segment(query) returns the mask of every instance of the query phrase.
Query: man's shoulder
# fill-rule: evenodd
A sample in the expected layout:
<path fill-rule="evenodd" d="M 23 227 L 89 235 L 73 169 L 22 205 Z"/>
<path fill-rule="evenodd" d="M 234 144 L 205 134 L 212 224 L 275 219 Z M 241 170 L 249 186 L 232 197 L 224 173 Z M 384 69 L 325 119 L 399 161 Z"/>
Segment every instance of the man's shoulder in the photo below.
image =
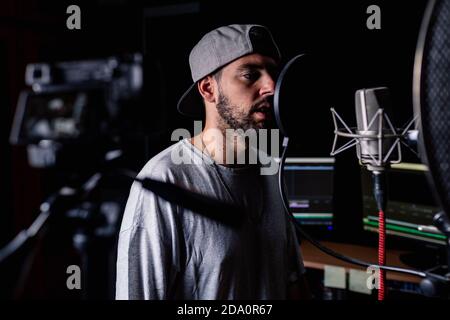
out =
<path fill-rule="evenodd" d="M 181 140 L 176 143 L 163 150 L 148 161 L 139 173 L 138 177 L 148 177 L 162 181 L 174 181 L 179 174 L 189 170 L 188 164 L 192 163 L 192 155 L 188 147 L 186 140 Z M 185 161 L 187 156 L 189 161 Z"/>

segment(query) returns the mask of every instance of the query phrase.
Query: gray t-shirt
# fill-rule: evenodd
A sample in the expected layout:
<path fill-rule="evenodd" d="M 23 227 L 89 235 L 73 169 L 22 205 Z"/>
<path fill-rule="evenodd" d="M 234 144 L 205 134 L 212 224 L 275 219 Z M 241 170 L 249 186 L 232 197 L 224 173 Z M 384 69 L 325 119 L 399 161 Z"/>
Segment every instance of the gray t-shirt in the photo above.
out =
<path fill-rule="evenodd" d="M 211 158 L 184 139 L 158 154 L 145 165 L 139 176 L 171 182 L 179 186 L 226 202 L 244 206 L 248 217 L 241 228 L 231 228 L 209 218 L 165 201 L 151 192 L 144 190 L 137 182 L 132 185 L 122 222 L 118 246 L 116 294 L 116 299 L 285 299 L 289 282 L 295 281 L 304 270 L 300 249 L 292 223 L 284 212 L 277 186 L 277 175 L 261 175 L 257 165 L 240 168 L 233 168 L 214 164 Z M 191 160 L 191 164 L 174 164 L 173 155 L 180 155 Z"/>

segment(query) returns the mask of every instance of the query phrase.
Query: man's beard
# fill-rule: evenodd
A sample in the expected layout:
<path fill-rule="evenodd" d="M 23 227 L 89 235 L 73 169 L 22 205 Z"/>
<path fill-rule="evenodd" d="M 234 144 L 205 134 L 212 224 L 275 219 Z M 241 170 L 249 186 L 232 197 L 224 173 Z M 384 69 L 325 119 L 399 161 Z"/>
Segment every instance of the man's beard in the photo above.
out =
<path fill-rule="evenodd" d="M 272 105 L 269 99 L 267 98 L 257 102 L 252 106 L 248 112 L 243 111 L 237 106 L 231 105 L 230 100 L 225 96 L 219 87 L 219 100 L 216 106 L 218 112 L 221 118 L 220 128 L 223 132 L 227 129 L 235 129 L 233 130 L 241 129 L 245 131 L 249 129 L 258 129 L 269 128 L 272 124 L 270 120 L 270 116 L 268 113 L 266 119 L 262 121 L 256 121 L 252 116 L 255 111 L 263 104 L 267 104 Z"/>

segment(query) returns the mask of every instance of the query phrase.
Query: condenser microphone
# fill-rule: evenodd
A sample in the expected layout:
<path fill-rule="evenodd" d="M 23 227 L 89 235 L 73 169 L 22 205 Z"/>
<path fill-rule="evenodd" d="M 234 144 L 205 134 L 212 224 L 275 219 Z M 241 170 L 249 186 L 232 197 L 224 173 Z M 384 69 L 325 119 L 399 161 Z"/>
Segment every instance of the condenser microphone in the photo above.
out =
<path fill-rule="evenodd" d="M 355 96 L 355 109 L 357 124 L 356 128 L 349 127 L 335 109 L 331 107 L 331 111 L 333 118 L 335 135 L 332 148 L 331 155 L 334 156 L 356 145 L 356 153 L 361 165 L 365 166 L 370 172 L 381 172 L 392 164 L 401 163 L 401 143 L 411 149 L 407 142 L 410 138 L 412 131 L 409 130 L 415 119 L 412 119 L 404 128 L 400 129 L 393 126 L 388 114 L 391 108 L 391 102 L 388 88 L 384 87 L 377 88 L 361 89 L 356 91 Z M 341 146 L 337 146 L 338 137 L 351 139 Z"/>
<path fill-rule="evenodd" d="M 377 87 L 379 88 L 361 89 L 356 91 L 355 96 L 355 110 L 357 127 L 356 134 L 359 135 L 359 143 L 356 145 L 358 157 L 361 164 L 371 171 L 382 171 L 390 164 L 385 159 L 389 152 L 395 141 L 393 137 L 395 131 L 390 128 L 389 118 L 383 119 L 385 115 L 389 114 L 391 109 L 391 102 L 388 88 L 384 87 Z"/>

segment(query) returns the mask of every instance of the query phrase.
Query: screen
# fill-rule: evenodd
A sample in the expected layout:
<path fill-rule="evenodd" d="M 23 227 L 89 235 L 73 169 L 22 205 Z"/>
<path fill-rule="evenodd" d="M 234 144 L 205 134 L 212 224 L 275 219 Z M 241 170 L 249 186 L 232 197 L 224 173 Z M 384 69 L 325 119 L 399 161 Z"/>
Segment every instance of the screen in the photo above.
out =
<path fill-rule="evenodd" d="M 427 169 L 425 165 L 417 163 L 402 163 L 391 165 L 391 169 L 387 173 L 388 195 L 386 213 L 386 232 L 389 234 L 429 242 L 440 244 L 445 244 L 445 236 L 433 225 L 432 221 L 434 214 L 440 211 L 433 198 L 431 191 L 428 186 L 426 175 Z M 362 186 L 364 225 L 364 229 L 370 231 L 378 232 L 378 211 L 372 193 L 372 180 L 370 172 L 366 170 L 362 170 Z"/>
<path fill-rule="evenodd" d="M 287 158 L 284 167 L 285 180 L 290 208 L 298 222 L 305 225 L 323 225 L 330 229 L 332 228 L 333 212 L 333 187 L 334 165 L 334 158 Z"/>

